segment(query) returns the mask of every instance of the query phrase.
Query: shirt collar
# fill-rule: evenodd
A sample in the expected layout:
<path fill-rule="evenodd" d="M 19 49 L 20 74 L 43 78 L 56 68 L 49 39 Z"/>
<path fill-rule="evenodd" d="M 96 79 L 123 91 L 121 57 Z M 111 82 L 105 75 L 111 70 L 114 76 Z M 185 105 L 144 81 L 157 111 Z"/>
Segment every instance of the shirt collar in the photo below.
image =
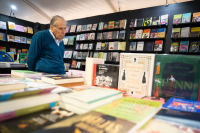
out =
<path fill-rule="evenodd" d="M 55 40 L 61 42 L 63 40 L 61 39 L 56 39 L 54 35 L 50 29 L 49 30 L 50 33 L 54 39 Z"/>

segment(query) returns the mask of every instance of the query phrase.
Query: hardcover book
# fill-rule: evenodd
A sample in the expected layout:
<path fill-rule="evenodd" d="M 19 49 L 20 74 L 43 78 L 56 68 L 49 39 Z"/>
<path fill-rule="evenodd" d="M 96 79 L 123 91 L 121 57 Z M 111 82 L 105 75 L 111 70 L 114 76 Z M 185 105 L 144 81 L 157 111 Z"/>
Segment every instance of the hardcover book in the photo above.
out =
<path fill-rule="evenodd" d="M 28 54 L 26 53 L 20 53 L 19 56 L 19 63 L 27 64 L 27 60 Z"/>
<path fill-rule="evenodd" d="M 200 42 L 198 41 L 191 41 L 190 44 L 189 52 L 199 52 Z"/>
<path fill-rule="evenodd" d="M 26 37 L 21 37 L 20 40 L 21 38 L 21 43 L 25 43 L 26 45 L 27 40 L 26 42 Z"/>
<path fill-rule="evenodd" d="M 157 28 L 155 29 L 151 29 L 150 38 L 157 38 L 158 29 Z"/>
<path fill-rule="evenodd" d="M 144 26 L 148 26 L 152 25 L 152 17 L 148 17 L 150 18 L 144 18 Z"/>
<path fill-rule="evenodd" d="M 188 52 L 189 42 L 190 41 L 180 41 L 179 53 L 180 52 Z"/>
<path fill-rule="evenodd" d="M 15 41 L 15 37 L 12 35 L 7 35 L 7 41 L 10 42 L 14 42 Z"/>
<path fill-rule="evenodd" d="M 135 39 L 136 37 L 136 30 L 134 30 L 130 32 L 130 39 Z"/>
<path fill-rule="evenodd" d="M 137 51 L 143 51 L 144 47 L 144 42 L 143 41 L 141 42 L 137 42 Z"/>
<path fill-rule="evenodd" d="M 86 31 L 87 25 L 82 25 L 82 31 Z"/>
<path fill-rule="evenodd" d="M 179 38 L 180 36 L 180 34 L 181 28 L 174 28 L 172 29 L 172 33 L 171 37 L 174 38 Z"/>
<path fill-rule="evenodd" d="M 9 22 L 8 20 L 8 29 L 11 30 L 15 30 L 15 23 L 13 22 Z"/>
<path fill-rule="evenodd" d="M 119 33 L 119 31 L 113 31 L 113 34 L 112 39 L 118 39 Z"/>
<path fill-rule="evenodd" d="M 73 33 L 76 31 L 76 25 L 71 25 L 70 32 Z"/>
<path fill-rule="evenodd" d="M 111 31 L 109 32 L 107 32 L 107 39 L 112 39 L 113 32 Z"/>
<path fill-rule="evenodd" d="M 127 20 L 125 19 L 121 20 L 120 21 L 120 28 L 125 29 L 126 29 L 126 26 Z"/>
<path fill-rule="evenodd" d="M 156 55 L 155 68 L 155 72 L 153 89 L 152 96 L 155 96 L 164 98 L 168 98 L 173 97 L 191 100 L 198 100 L 199 88 L 199 79 L 200 73 L 199 69 L 200 65 L 200 57 L 198 56 L 188 56 L 183 55 L 179 56 L 175 55 Z"/>
<path fill-rule="evenodd" d="M 81 32 L 82 28 L 82 25 L 78 25 L 77 28 L 76 32 Z"/>
<path fill-rule="evenodd" d="M 15 38 L 15 42 L 16 42 L 20 43 L 21 41 L 21 40 L 20 36 L 14 36 Z"/>
<path fill-rule="evenodd" d="M 97 24 L 93 24 L 92 29 L 92 31 L 96 31 L 97 27 Z"/>
<path fill-rule="evenodd" d="M 19 25 L 15 24 L 15 30 L 20 32 L 24 32 L 24 26 Z"/>
<path fill-rule="evenodd" d="M 147 42 L 146 45 L 146 51 L 153 51 L 154 42 L 152 40 L 151 42 Z"/>
<path fill-rule="evenodd" d="M 69 33 L 70 31 L 71 26 L 67 26 L 66 29 L 66 33 Z"/>
<path fill-rule="evenodd" d="M 190 37 L 199 37 L 200 29 L 200 27 L 191 27 L 191 32 Z"/>
<path fill-rule="evenodd" d="M 136 42 L 130 42 L 130 46 L 129 51 L 135 51 L 136 49 Z"/>
<path fill-rule="evenodd" d="M 160 16 L 155 16 L 157 17 L 152 17 L 152 25 L 159 25 L 160 23 Z"/>
<path fill-rule="evenodd" d="M 144 29 L 143 33 L 142 38 L 149 38 L 150 34 L 150 29 Z"/>
<path fill-rule="evenodd" d="M 87 31 L 91 31 L 92 27 L 92 24 L 88 24 L 86 30 Z"/>
<path fill-rule="evenodd" d="M 142 38 L 143 30 L 141 28 L 140 30 L 136 30 L 136 38 L 135 36 L 136 40 L 138 38 Z"/>
<path fill-rule="evenodd" d="M 184 13 L 182 16 L 182 23 L 187 23 L 191 22 L 191 13 Z"/>
<path fill-rule="evenodd" d="M 168 23 L 169 15 L 167 14 L 165 15 L 161 15 L 161 20 L 160 24 L 163 24 L 168 25 Z"/>
<path fill-rule="evenodd" d="M 143 25 L 143 19 L 137 19 L 137 27 L 142 27 Z"/>
<path fill-rule="evenodd" d="M 182 18 L 182 14 L 176 14 L 178 15 L 174 15 L 173 22 L 173 24 L 177 24 L 181 23 Z"/>
<path fill-rule="evenodd" d="M 179 42 L 172 42 L 170 49 L 170 52 L 178 52 L 179 46 Z"/>
<path fill-rule="evenodd" d="M 109 29 L 113 29 L 114 27 L 114 21 L 109 21 L 108 28 Z"/>
<path fill-rule="evenodd" d="M 0 40 L 2 41 L 6 41 L 6 37 L 5 33 L 0 32 Z"/>
<path fill-rule="evenodd" d="M 195 12 L 197 13 L 193 13 L 192 23 L 193 22 L 200 22 L 200 12 Z"/>
<path fill-rule="evenodd" d="M 137 25 L 137 19 L 131 19 L 130 25 L 129 26 L 130 28 L 138 26 Z"/>
<path fill-rule="evenodd" d="M 28 33 L 33 34 L 33 28 L 31 27 L 27 27 L 28 29 Z"/>
<path fill-rule="evenodd" d="M 104 29 L 108 29 L 108 22 L 104 22 L 103 30 Z"/>
<path fill-rule="evenodd" d="M 160 38 L 165 38 L 165 33 L 166 35 L 165 31 L 166 33 L 166 28 L 158 28 L 158 30 L 157 37 Z"/>
<path fill-rule="evenodd" d="M 7 27 L 6 22 L 0 21 L 0 29 L 8 30 L 7 29 Z"/>
<path fill-rule="evenodd" d="M 74 51 L 65 51 L 64 54 L 64 58 L 71 58 L 72 56 L 72 52 Z"/>
<path fill-rule="evenodd" d="M 183 27 L 185 28 L 181 28 L 181 37 L 189 37 L 190 35 L 190 27 Z"/>
<path fill-rule="evenodd" d="M 161 40 L 156 40 L 155 43 L 154 47 L 154 51 L 162 51 L 163 43 L 163 41 Z"/>
<path fill-rule="evenodd" d="M 114 28 L 120 28 L 120 21 L 114 21 Z"/>

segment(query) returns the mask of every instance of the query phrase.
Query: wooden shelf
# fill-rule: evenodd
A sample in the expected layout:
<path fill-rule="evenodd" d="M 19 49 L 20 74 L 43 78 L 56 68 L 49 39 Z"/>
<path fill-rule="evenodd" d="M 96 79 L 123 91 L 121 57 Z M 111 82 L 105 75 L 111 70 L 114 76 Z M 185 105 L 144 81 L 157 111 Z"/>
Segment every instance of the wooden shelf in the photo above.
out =
<path fill-rule="evenodd" d="M 128 28 L 132 30 L 141 29 L 146 29 L 159 28 L 168 27 L 168 25 L 163 24 L 161 25 L 156 25 L 146 26 L 134 27 L 130 27 Z"/>

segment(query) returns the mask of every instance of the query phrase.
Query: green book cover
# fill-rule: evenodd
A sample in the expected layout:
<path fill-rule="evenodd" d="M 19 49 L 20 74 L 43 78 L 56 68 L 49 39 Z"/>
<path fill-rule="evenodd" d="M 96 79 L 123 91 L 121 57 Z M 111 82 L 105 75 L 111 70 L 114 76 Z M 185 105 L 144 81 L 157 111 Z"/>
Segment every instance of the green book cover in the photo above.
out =
<path fill-rule="evenodd" d="M 70 37 L 68 43 L 68 45 L 74 45 L 74 40 L 75 38 L 74 37 Z"/>
<path fill-rule="evenodd" d="M 194 100 L 198 100 L 200 71 L 200 57 L 196 56 L 187 56 L 183 55 L 179 56 L 175 55 L 156 55 L 155 68 L 154 72 L 154 76 L 152 92 L 152 96 L 159 97 L 167 98 L 174 97 L 185 99 Z"/>
<path fill-rule="evenodd" d="M 40 72 L 36 72 L 27 70 L 11 70 L 13 71 L 21 73 L 38 73 Z"/>
<path fill-rule="evenodd" d="M 27 62 L 27 60 L 28 54 L 24 53 L 20 53 L 19 62 L 19 63 L 23 63 L 26 64 Z"/>

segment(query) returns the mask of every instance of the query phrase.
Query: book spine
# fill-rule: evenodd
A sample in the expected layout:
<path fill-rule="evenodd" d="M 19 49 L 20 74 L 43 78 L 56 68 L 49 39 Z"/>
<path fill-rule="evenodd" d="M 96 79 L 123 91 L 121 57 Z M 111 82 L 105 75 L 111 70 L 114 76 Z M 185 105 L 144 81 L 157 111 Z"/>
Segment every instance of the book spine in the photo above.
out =
<path fill-rule="evenodd" d="M 57 105 L 57 102 L 52 102 L 52 103 L 40 105 L 28 108 L 18 110 L 14 111 L 11 111 L 7 113 L 0 114 L 0 122 L 10 119 L 25 115 L 33 113 L 47 109 L 54 107 Z"/>
<path fill-rule="evenodd" d="M 93 64 L 93 71 L 92 82 L 92 86 L 95 86 L 95 83 L 94 83 L 96 79 L 96 70 L 97 64 Z"/>

